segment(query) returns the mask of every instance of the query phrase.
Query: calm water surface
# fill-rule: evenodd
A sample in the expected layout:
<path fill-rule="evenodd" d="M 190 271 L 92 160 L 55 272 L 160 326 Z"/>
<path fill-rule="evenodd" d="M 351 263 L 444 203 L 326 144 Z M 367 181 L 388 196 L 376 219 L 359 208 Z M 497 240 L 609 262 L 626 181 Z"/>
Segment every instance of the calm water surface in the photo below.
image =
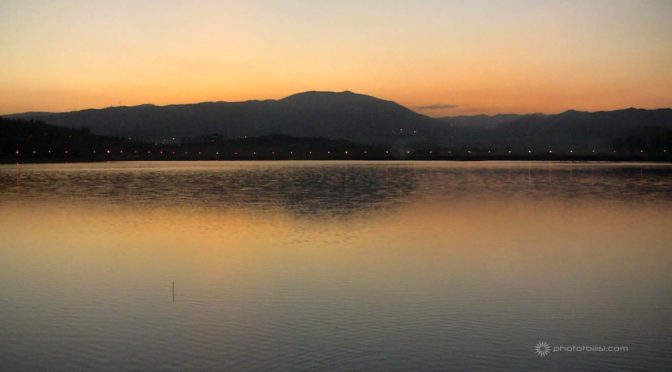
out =
<path fill-rule="evenodd" d="M 465 370 L 669 369 L 672 365 L 672 165 L 469 162 L 385 163 L 347 162 L 130 162 L 124 163 L 0 166 L 0 370 L 154 370 L 177 369 L 236 370 Z M 539 358 L 533 348 L 542 339 L 552 345 L 628 346 L 627 352 L 555 352 Z"/>

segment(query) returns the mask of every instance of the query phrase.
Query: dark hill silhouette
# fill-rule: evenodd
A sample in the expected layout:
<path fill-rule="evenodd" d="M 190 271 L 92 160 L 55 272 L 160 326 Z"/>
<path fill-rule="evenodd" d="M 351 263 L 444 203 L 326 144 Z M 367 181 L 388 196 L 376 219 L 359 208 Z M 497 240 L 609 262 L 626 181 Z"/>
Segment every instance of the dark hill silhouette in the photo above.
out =
<path fill-rule="evenodd" d="M 152 141 L 163 141 L 174 138 L 179 141 L 182 137 L 193 137 L 210 133 L 218 133 L 228 138 L 281 134 L 299 137 L 318 137 L 349 140 L 364 143 L 391 143 L 436 137 L 443 125 L 432 118 L 421 115 L 393 102 L 350 92 L 335 93 L 329 92 L 307 92 L 290 96 L 280 100 L 233 102 L 207 102 L 195 104 L 161 106 L 147 105 L 94 109 L 46 115 L 40 112 L 39 119 L 55 125 L 71 128 L 89 128 L 93 133 Z M 20 115 L 24 118 L 34 118 L 29 115 Z"/>
<path fill-rule="evenodd" d="M 516 152 L 523 153 L 529 150 L 540 152 L 549 151 L 588 153 L 600 151 L 634 152 L 645 151 L 661 151 L 672 148 L 672 109 L 647 110 L 630 108 L 623 110 L 596 112 L 583 112 L 571 110 L 555 115 L 534 114 L 518 116 L 510 116 L 505 120 L 495 123 L 490 116 L 482 125 L 452 125 L 452 147 L 471 147 L 504 151 L 510 149 Z M 450 119 L 442 118 L 449 123 Z"/>
<path fill-rule="evenodd" d="M 265 136 L 276 134 L 297 137 L 345 140 L 367 145 L 382 145 L 405 152 L 423 148 L 443 148 L 458 152 L 470 150 L 474 152 L 482 151 L 523 153 L 548 151 L 580 153 L 590 153 L 594 151 L 659 151 L 672 148 L 672 109 L 649 110 L 631 109 L 590 113 L 571 110 L 557 115 L 532 114 L 522 115 L 511 114 L 491 116 L 487 115 L 451 117 L 437 119 L 416 113 L 394 102 L 347 91 L 338 93 L 312 91 L 297 94 L 278 100 L 256 100 L 241 102 L 207 102 L 194 104 L 158 106 L 152 105 L 127 106 L 59 113 L 28 113 L 8 116 L 39 119 L 48 123 L 69 128 L 89 128 L 92 133 L 162 143 L 181 142 L 186 138 L 193 138 L 213 133 L 229 139 Z"/>
<path fill-rule="evenodd" d="M 501 124 L 511 122 L 526 115 L 512 114 L 507 114 L 487 115 L 482 114 L 467 116 L 464 115 L 448 117 L 444 117 L 437 119 L 447 123 L 448 123 L 454 126 L 468 126 L 474 128 L 493 128 Z"/>
<path fill-rule="evenodd" d="M 150 149 L 150 145 L 126 139 L 96 135 L 92 134 L 86 129 L 69 129 L 46 124 L 42 122 L 17 119 L 8 120 L 0 117 L 0 160 L 63 159 L 70 159 L 100 157 L 106 156 L 106 150 L 114 151 L 117 156 L 122 148 L 127 154 L 138 153 L 143 153 Z"/>
<path fill-rule="evenodd" d="M 217 133 L 184 139 L 181 143 L 150 143 L 123 138 L 95 135 L 84 129 L 69 129 L 29 120 L 0 118 L 0 162 L 51 162 L 130 160 L 402 160 L 439 160 L 443 159 L 458 160 L 632 160 L 671 161 L 672 155 L 666 148 L 646 147 L 655 142 L 637 142 L 630 137 L 618 147 L 619 151 L 579 152 L 570 153 L 561 151 L 548 152 L 538 151 L 531 153 L 527 151 L 511 152 L 497 149 L 472 147 L 460 150 L 453 147 L 444 147 L 428 144 L 388 146 L 354 143 L 350 141 L 310 137 L 295 137 L 284 135 L 275 135 L 227 139 Z M 667 138 L 668 146 L 672 137 L 668 131 L 666 137 L 654 136 L 650 138 Z M 627 150 L 628 146 L 634 146 L 634 150 Z"/>
<path fill-rule="evenodd" d="M 227 139 L 215 134 L 185 139 L 181 144 L 167 144 L 149 143 L 123 138 L 95 135 L 84 129 L 71 129 L 50 125 L 39 121 L 0 118 L 0 162 L 98 161 L 117 160 L 334 160 L 351 159 L 371 160 L 380 159 L 393 160 L 397 158 L 393 152 L 384 147 L 358 144 L 343 140 L 333 140 L 321 138 L 295 137 L 280 135 Z"/>

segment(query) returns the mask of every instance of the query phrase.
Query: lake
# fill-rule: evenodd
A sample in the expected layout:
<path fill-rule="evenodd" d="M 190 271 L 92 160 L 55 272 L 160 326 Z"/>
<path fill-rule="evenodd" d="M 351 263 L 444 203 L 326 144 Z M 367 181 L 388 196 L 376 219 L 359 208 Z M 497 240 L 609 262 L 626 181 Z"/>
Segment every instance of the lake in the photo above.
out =
<path fill-rule="evenodd" d="M 181 369 L 226 370 L 466 370 L 669 369 L 672 364 L 672 170 L 671 164 L 510 162 L 138 162 L 19 165 L 0 165 L 0 370 L 160 370 Z"/>

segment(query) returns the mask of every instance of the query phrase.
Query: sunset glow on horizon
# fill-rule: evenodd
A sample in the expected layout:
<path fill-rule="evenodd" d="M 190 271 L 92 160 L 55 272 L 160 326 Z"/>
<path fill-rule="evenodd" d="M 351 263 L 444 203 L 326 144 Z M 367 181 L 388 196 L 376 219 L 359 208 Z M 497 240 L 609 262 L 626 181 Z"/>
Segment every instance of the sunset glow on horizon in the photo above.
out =
<path fill-rule="evenodd" d="M 570 109 L 594 111 L 632 107 L 653 108 L 672 107 L 672 1 L 634 1 L 330 1 L 71 1 L 5 0 L 0 5 L 0 114 L 30 111 L 64 111 L 122 105 L 194 103 L 204 101 L 239 101 L 253 99 L 276 99 L 307 90 L 338 91 L 348 90 L 394 101 L 429 116 L 543 112 L 554 113 Z"/>

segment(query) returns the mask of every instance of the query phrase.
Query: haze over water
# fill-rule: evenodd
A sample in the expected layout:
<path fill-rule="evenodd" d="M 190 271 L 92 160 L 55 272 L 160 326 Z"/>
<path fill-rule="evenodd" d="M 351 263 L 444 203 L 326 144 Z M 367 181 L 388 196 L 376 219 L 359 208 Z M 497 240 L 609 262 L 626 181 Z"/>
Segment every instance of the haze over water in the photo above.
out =
<path fill-rule="evenodd" d="M 672 166 L 652 164 L 593 164 L 478 162 L 133 162 L 116 164 L 0 165 L 0 370 L 144 369 L 415 370 L 439 369 L 665 369 L 672 365 L 672 218 Z M 555 352 L 539 358 L 533 348 L 542 339 L 552 345 L 627 345 L 627 352 Z"/>

